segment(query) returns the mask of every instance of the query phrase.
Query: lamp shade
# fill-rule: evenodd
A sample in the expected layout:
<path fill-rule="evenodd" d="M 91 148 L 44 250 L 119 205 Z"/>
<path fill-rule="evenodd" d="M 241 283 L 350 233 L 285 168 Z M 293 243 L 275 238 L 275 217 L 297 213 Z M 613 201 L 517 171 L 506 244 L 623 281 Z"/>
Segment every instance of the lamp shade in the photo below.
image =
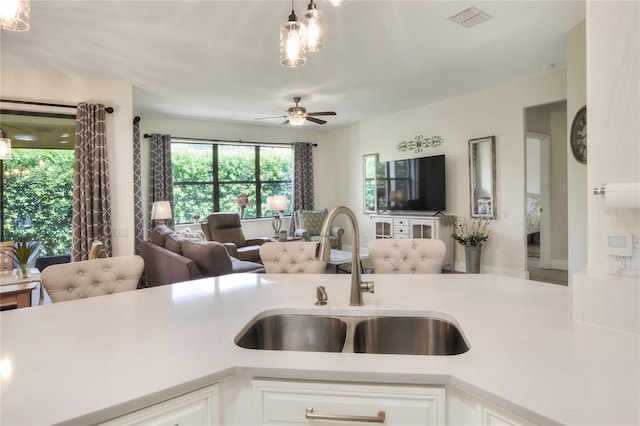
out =
<path fill-rule="evenodd" d="M 152 203 L 151 218 L 153 220 L 161 220 L 168 219 L 172 218 L 171 206 L 170 201 L 158 201 Z"/>
<path fill-rule="evenodd" d="M 0 28 L 3 29 L 13 31 L 26 31 L 29 29 L 30 9 L 30 0 L 2 0 L 0 3 Z"/>
<path fill-rule="evenodd" d="M 323 23 L 323 15 L 321 11 L 317 10 L 316 5 L 313 0 L 311 0 L 307 10 L 302 15 L 302 20 L 306 27 L 306 48 L 307 52 L 315 52 L 321 50 L 324 44 Z"/>
<path fill-rule="evenodd" d="M 296 126 L 302 126 L 306 119 L 304 116 L 300 115 L 294 115 L 289 117 L 288 118 L 288 119 L 291 125 Z"/>
<path fill-rule="evenodd" d="M 287 197 L 279 195 L 281 196 L 272 196 L 267 198 L 267 202 L 266 209 L 269 210 L 278 212 L 280 211 L 284 211 L 288 209 Z"/>
<path fill-rule="evenodd" d="M 11 141 L 10 139 L 6 137 L 6 135 L 3 130 L 0 130 L 0 160 L 7 160 L 11 158 Z"/>

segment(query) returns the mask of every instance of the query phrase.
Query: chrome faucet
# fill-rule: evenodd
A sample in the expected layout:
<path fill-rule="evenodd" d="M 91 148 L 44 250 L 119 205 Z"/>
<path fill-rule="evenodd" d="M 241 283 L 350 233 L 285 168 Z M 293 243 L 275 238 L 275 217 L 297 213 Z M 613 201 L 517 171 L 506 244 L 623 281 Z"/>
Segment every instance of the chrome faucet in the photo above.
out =
<path fill-rule="evenodd" d="M 331 226 L 336 216 L 342 213 L 346 214 L 350 221 L 352 229 L 352 256 L 351 275 L 350 306 L 363 306 L 362 292 L 367 292 L 374 293 L 374 282 L 361 282 L 361 264 L 359 256 L 359 231 L 356 219 L 354 214 L 348 207 L 340 206 L 334 209 L 329 213 L 322 226 L 319 240 L 318 259 L 325 262 L 330 261 L 330 238 L 329 238 Z"/>

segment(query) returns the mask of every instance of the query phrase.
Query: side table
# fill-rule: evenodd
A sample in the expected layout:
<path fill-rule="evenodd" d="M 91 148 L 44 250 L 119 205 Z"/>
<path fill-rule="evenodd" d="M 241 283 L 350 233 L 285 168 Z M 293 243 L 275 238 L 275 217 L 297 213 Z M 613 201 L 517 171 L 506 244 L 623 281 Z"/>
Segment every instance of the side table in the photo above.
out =
<path fill-rule="evenodd" d="M 0 306 L 3 310 L 7 309 L 28 307 L 32 306 L 33 290 L 39 287 L 40 291 L 38 303 L 42 304 L 44 297 L 43 290 L 41 284 L 41 275 L 38 269 L 32 267 L 30 276 L 25 278 L 18 278 L 15 274 L 15 270 L 0 273 Z"/>

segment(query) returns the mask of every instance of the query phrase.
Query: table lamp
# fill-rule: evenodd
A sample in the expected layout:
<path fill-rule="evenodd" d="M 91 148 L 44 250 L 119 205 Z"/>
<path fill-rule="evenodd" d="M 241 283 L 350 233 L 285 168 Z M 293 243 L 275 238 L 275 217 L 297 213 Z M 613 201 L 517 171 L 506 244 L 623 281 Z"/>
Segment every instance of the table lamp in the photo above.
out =
<path fill-rule="evenodd" d="M 273 221 L 272 226 L 274 230 L 275 234 L 275 238 L 279 238 L 279 233 L 281 226 L 280 212 L 288 209 L 288 203 L 286 197 L 281 195 L 277 196 L 272 196 L 267 198 L 266 210 L 270 210 L 275 212 Z"/>
<path fill-rule="evenodd" d="M 152 204 L 151 216 L 151 220 L 155 220 L 157 225 L 164 224 L 164 219 L 172 219 L 172 214 L 170 201 L 157 201 Z"/>

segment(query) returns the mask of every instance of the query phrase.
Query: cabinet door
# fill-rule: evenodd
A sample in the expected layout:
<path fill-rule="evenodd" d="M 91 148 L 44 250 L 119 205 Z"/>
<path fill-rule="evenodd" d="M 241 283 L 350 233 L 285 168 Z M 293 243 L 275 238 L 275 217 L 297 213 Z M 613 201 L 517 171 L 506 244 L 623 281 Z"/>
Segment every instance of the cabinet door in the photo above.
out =
<path fill-rule="evenodd" d="M 334 425 L 346 425 L 356 421 L 360 424 L 413 425 L 440 425 L 445 423 L 445 388 L 413 386 L 402 386 L 313 382 L 255 380 L 252 385 L 256 412 L 257 425 L 307 425 L 311 424 Z"/>
<path fill-rule="evenodd" d="M 182 425 L 219 425 L 218 414 L 218 404 L 219 393 L 217 385 L 213 385 L 154 405 L 117 418 L 102 424 L 111 426 L 116 425 L 126 426 L 141 425 L 167 426 Z"/>
<path fill-rule="evenodd" d="M 393 238 L 393 220 L 391 219 L 372 217 L 372 239 L 376 239 Z"/>

